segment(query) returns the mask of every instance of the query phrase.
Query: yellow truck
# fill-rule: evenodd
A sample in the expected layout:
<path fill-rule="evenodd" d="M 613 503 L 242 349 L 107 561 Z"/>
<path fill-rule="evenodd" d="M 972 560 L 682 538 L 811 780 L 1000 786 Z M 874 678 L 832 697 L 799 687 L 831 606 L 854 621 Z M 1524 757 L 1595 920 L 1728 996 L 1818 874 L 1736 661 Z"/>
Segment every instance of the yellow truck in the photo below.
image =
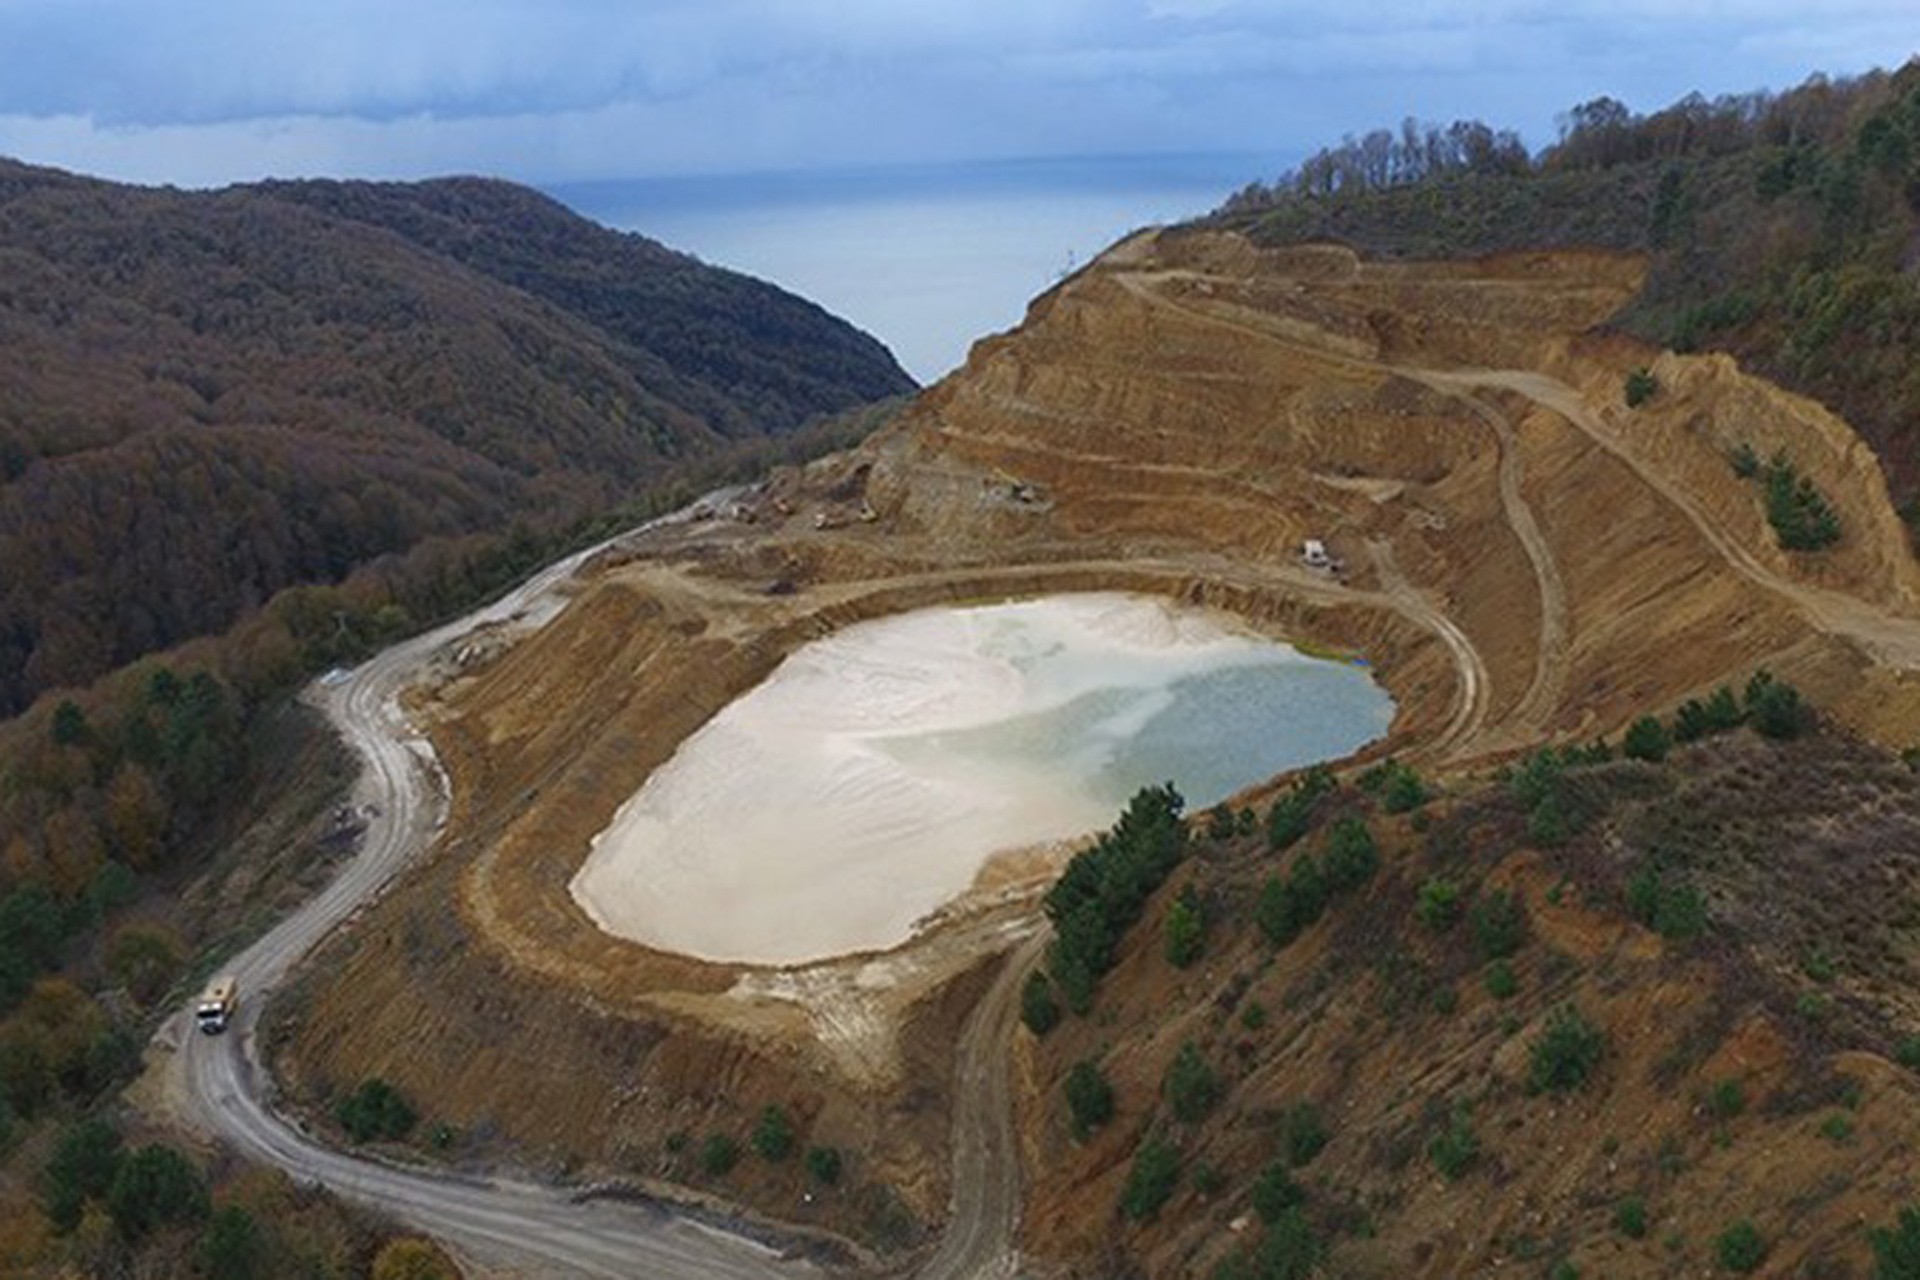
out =
<path fill-rule="evenodd" d="M 226 1029 L 237 1003 L 237 980 L 230 976 L 220 976 L 211 982 L 201 996 L 196 1007 L 195 1019 L 203 1034 L 213 1035 L 220 1034 Z"/>

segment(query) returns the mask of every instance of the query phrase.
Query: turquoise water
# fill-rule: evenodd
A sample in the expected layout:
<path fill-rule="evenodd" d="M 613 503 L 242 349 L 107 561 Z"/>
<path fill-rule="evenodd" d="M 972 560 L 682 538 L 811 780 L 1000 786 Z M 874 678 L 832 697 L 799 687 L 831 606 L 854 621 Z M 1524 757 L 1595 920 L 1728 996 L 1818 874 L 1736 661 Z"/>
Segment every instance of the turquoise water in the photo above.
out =
<path fill-rule="evenodd" d="M 986 725 L 896 736 L 883 740 L 884 753 L 908 767 L 938 767 L 972 774 L 1042 772 L 1086 804 L 1115 812 L 1141 787 L 1173 781 L 1192 811 L 1212 806 L 1279 773 L 1348 755 L 1387 732 L 1394 713 L 1394 703 L 1361 666 L 1306 658 L 1274 644 L 1271 656 L 1232 655 L 1226 665 L 1177 678 L 1162 686 L 1123 684 L 1093 689 L 1057 705 Z"/>

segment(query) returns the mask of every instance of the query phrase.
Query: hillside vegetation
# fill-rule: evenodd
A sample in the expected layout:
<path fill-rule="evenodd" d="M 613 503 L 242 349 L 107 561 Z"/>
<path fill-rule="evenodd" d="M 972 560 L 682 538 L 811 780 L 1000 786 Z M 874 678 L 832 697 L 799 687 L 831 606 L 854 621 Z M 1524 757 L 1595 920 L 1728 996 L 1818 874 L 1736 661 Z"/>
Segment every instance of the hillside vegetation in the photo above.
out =
<path fill-rule="evenodd" d="M 1613 319 L 1620 328 L 1677 351 L 1727 351 L 1763 375 L 1818 399 L 1851 422 L 1881 457 L 1896 497 L 1910 511 L 1920 483 L 1920 287 L 1914 273 L 1920 231 L 1920 65 L 1838 81 L 1816 76 L 1795 90 L 1705 99 L 1696 94 L 1646 116 L 1604 97 L 1568 111 L 1558 143 L 1531 157 L 1515 136 L 1476 123 L 1380 130 L 1321 152 L 1272 186 L 1255 183 L 1234 196 L 1211 220 L 1270 245 L 1331 238 L 1381 256 L 1443 258 L 1525 248 L 1587 246 L 1639 251 L 1650 256 L 1646 285 Z"/>
<path fill-rule="evenodd" d="M 189 637 L 219 631 L 290 584 L 337 581 L 358 565 L 431 539 L 503 529 L 515 519 L 542 530 L 609 507 L 729 441 L 789 432 L 807 420 L 911 389 L 911 382 L 878 342 L 801 299 L 630 235 L 604 230 L 528 189 L 472 178 L 413 184 L 278 183 L 203 193 L 131 188 L 0 161 L 0 556 L 0 716 L 17 712 L 44 689 L 74 685 Z"/>
<path fill-rule="evenodd" d="M 1221 813 L 1114 950 L 1112 978 L 1085 1007 L 1029 1040 L 1038 1177 L 1028 1231 L 1036 1253 L 1081 1259 L 1073 1274 L 1250 1277 L 1465 1275 L 1507 1266 L 1551 1276 L 1721 1274 L 1910 1275 L 1872 1266 L 1882 1244 L 1896 1249 L 1900 1210 L 1917 1199 L 1908 1168 L 1920 1082 L 1920 1014 L 1912 1000 L 1920 784 L 1901 761 L 1839 736 L 1817 734 L 1790 687 L 1761 677 L 1629 734 L 1627 760 L 1602 747 L 1543 752 L 1443 789 L 1392 763 L 1346 777 L 1312 773 L 1276 802 L 1270 831 Z M 1112 873 L 1078 859 L 1063 881 Z"/>

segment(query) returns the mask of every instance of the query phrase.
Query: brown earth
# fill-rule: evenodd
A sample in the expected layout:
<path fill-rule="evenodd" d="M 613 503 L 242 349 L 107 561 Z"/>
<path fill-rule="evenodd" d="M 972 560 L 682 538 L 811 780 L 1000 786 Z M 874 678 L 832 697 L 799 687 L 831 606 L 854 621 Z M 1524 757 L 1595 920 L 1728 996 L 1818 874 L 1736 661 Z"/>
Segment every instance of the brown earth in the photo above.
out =
<path fill-rule="evenodd" d="M 1598 253 L 1525 254 L 1457 264 L 1372 265 L 1338 249 L 1258 250 L 1226 234 L 1166 233 L 1132 238 L 1035 303 L 1020 330 L 978 343 L 967 365 L 854 454 L 774 479 L 722 519 L 646 539 L 591 566 L 572 607 L 535 635 L 448 655 L 443 677 L 416 698 L 453 782 L 449 829 L 429 863 L 333 945 L 281 1019 L 282 1065 L 294 1094 L 318 1099 L 374 1074 L 399 1084 L 476 1159 L 506 1154 L 580 1172 L 691 1177 L 700 1136 L 722 1130 L 743 1137 L 764 1104 L 787 1106 L 803 1138 L 853 1153 L 848 1189 L 806 1200 L 796 1165 L 744 1161 L 725 1189 L 765 1210 L 895 1244 L 946 1208 L 945 1147 L 958 1029 L 991 957 L 1028 932 L 1046 860 L 1006 864 L 924 938 L 898 951 L 785 971 L 738 969 L 663 955 L 599 934 L 565 892 L 591 838 L 685 736 L 804 641 L 852 621 L 926 604 L 1079 589 L 1140 589 L 1234 611 L 1256 629 L 1368 658 L 1401 707 L 1387 749 L 1436 769 L 1499 758 L 1544 741 L 1585 741 L 1762 664 L 1794 682 L 1838 722 L 1892 747 L 1920 737 L 1920 587 L 1875 462 L 1841 422 L 1719 360 L 1660 356 L 1595 330 L 1639 285 L 1637 260 Z M 1732 475 L 1727 449 L 1785 447 L 1843 514 L 1846 538 L 1818 557 L 1776 550 L 1754 486 Z M 1075 1199 L 1091 1174 L 1041 1134 L 1030 1245 L 1051 1258 L 1081 1254 L 1110 1218 Z M 1625 371 L 1653 362 L 1664 390 L 1637 412 L 1620 403 Z M 1311 573 L 1296 558 L 1302 537 L 1325 537 L 1347 565 L 1339 576 Z M 1692 1000 L 1684 975 L 1647 986 L 1634 970 L 1622 981 L 1649 1000 Z"/>

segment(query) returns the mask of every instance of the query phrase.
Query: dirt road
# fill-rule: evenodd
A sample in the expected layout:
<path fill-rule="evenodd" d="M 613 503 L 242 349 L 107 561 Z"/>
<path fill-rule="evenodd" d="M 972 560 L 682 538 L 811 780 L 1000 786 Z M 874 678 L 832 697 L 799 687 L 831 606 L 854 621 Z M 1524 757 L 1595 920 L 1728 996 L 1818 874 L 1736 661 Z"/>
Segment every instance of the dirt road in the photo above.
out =
<path fill-rule="evenodd" d="M 330 931 L 352 918 L 427 847 L 444 818 L 444 781 L 429 745 L 409 727 L 395 699 L 441 647 L 478 626 L 508 622 L 537 627 L 565 603 L 559 588 L 592 550 L 559 561 L 499 601 L 464 619 L 390 649 L 345 676 L 319 682 L 309 691 L 364 763 L 353 802 L 372 816 L 361 853 L 322 892 L 225 967 L 239 979 L 242 1001 L 230 1034 L 214 1039 L 196 1034 L 185 1010 L 162 1029 L 154 1047 L 166 1055 L 170 1111 L 245 1156 L 373 1207 L 446 1242 L 489 1275 L 736 1278 L 819 1275 L 816 1266 L 781 1257 L 763 1244 L 657 1210 L 606 1202 L 576 1203 L 565 1189 L 503 1179 L 468 1179 L 424 1169 L 407 1169 L 340 1153 L 313 1140 L 273 1110 L 272 1081 L 260 1063 L 256 1035 L 263 1006 L 287 975 Z"/>

